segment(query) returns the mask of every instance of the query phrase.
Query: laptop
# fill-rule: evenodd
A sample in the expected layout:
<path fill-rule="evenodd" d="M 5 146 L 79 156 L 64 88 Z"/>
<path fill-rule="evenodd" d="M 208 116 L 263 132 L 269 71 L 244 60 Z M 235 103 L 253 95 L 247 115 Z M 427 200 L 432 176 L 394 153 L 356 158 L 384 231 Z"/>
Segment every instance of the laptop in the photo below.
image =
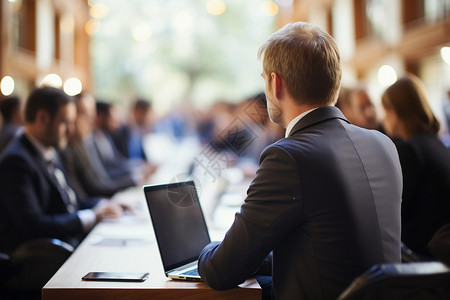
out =
<path fill-rule="evenodd" d="M 211 241 L 202 210 L 200 205 L 196 188 L 193 181 L 185 181 L 158 185 L 150 185 L 144 186 L 144 192 L 164 269 L 166 276 L 173 279 L 196 281 L 201 281 L 201 277 L 198 273 L 197 268 L 198 257 L 202 249 Z"/>

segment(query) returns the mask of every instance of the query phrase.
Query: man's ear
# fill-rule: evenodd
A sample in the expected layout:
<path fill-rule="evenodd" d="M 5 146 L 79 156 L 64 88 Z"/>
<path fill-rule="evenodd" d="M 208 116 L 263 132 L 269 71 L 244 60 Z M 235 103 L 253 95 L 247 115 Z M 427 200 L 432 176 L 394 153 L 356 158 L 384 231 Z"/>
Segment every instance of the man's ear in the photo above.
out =
<path fill-rule="evenodd" d="M 283 84 L 282 79 L 277 73 L 273 72 L 269 75 L 271 76 L 271 80 L 272 88 L 277 99 L 279 99 L 282 94 L 281 95 L 282 91 Z"/>

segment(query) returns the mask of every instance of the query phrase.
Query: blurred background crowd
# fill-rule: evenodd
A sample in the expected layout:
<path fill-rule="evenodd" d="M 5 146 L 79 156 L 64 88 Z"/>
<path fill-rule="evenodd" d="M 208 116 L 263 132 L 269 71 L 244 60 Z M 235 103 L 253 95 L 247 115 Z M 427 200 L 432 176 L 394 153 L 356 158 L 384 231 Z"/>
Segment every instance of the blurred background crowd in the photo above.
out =
<path fill-rule="evenodd" d="M 118 0 L 1 0 L 0 5 L 0 125 L 0 153 L 4 153 L 12 140 L 22 134 L 25 120 L 24 109 L 28 96 L 38 86 L 50 86 L 63 90 L 76 103 L 76 120 L 69 129 L 67 146 L 58 152 L 75 194 L 85 197 L 112 197 L 118 192 L 130 187 L 182 178 L 199 178 L 204 183 L 238 182 L 254 176 L 262 149 L 284 136 L 284 129 L 268 120 L 260 62 L 256 59 L 258 47 L 278 28 L 293 21 L 312 22 L 327 30 L 336 40 L 340 49 L 344 73 L 338 106 L 351 123 L 364 128 L 379 130 L 388 135 L 396 144 L 403 170 L 402 241 L 422 258 L 441 257 L 441 240 L 433 237 L 449 236 L 446 224 L 450 224 L 450 80 L 450 0 L 252 0 L 248 1 L 230 0 L 181 1 L 171 0 L 134 0 L 126 2 Z"/>

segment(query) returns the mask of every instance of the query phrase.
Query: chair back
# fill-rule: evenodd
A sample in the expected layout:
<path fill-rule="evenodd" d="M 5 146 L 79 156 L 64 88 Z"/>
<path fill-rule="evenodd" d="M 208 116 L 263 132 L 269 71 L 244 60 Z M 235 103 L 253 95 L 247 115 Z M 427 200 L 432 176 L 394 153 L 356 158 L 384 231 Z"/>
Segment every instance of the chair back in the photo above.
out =
<path fill-rule="evenodd" d="M 9 277 L 6 283 L 7 289 L 20 290 L 40 290 L 73 252 L 73 247 L 69 244 L 57 239 L 36 239 L 25 242 L 17 249 L 11 253 L 9 263 Z"/>
<path fill-rule="evenodd" d="M 410 300 L 421 299 L 439 300 L 444 299 L 450 299 L 450 269 L 444 263 L 433 261 L 431 262 L 415 262 L 399 264 L 387 264 L 375 265 L 354 280 L 350 286 L 341 294 L 338 300 L 351 300 L 392 299 L 406 299 Z"/>

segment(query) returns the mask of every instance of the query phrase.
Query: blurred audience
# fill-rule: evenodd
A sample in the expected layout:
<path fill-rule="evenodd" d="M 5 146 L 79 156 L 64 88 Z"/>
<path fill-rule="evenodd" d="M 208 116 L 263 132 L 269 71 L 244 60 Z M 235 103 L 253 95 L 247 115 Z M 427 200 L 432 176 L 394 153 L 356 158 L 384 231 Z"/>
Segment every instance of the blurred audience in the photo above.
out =
<path fill-rule="evenodd" d="M 145 153 L 143 141 L 144 137 L 151 132 L 152 110 L 151 102 L 143 98 L 139 98 L 134 101 L 129 121 L 120 127 L 111 134 L 116 147 L 119 152 L 126 157 L 132 159 L 148 160 L 146 153 Z"/>
<path fill-rule="evenodd" d="M 439 228 L 450 222 L 450 150 L 445 147 L 438 137 L 440 124 L 430 108 L 424 87 L 421 81 L 413 75 L 408 75 L 400 79 L 386 90 L 382 96 L 382 102 L 385 112 L 384 127 L 388 135 L 393 139 L 396 144 L 403 172 L 402 221 L 402 241 L 415 252 L 422 255 L 430 255 L 426 245 Z"/>
<path fill-rule="evenodd" d="M 92 137 L 92 133 L 95 125 L 96 115 L 95 99 L 90 94 L 85 93 L 75 96 L 77 115 L 75 123 L 75 130 L 71 135 L 67 147 L 61 153 L 64 165 L 73 187 L 80 196 L 88 197 L 104 197 L 109 198 L 119 191 L 135 185 L 135 183 L 128 175 L 111 178 L 101 163 L 96 151 L 92 151 L 88 153 L 89 146 L 89 142 Z"/>
<path fill-rule="evenodd" d="M 127 176 L 133 180 L 137 186 L 145 183 L 148 180 L 149 176 L 155 172 L 156 168 L 155 166 L 141 159 L 128 159 L 118 150 L 113 140 L 112 135 L 120 126 L 117 115 L 118 112 L 116 107 L 110 103 L 100 101 L 96 101 L 96 125 L 93 134 L 93 145 L 97 153 L 96 157 L 99 157 L 110 178 L 114 178 Z"/>
<path fill-rule="evenodd" d="M 0 152 L 1 154 L 8 144 L 12 139 L 15 136 L 20 132 L 23 127 L 22 107 L 21 102 L 19 97 L 15 96 L 11 96 L 4 99 L 0 100 L 0 112 L 3 120 L 3 124 L 0 133 Z"/>
<path fill-rule="evenodd" d="M 446 127 L 443 128 L 440 133 L 440 137 L 444 144 L 448 147 L 450 147 L 450 89 L 448 89 L 445 93 L 445 94 L 442 101 L 442 109 L 444 120 Z"/>
<path fill-rule="evenodd" d="M 360 127 L 368 129 L 375 129 L 380 130 L 382 125 L 378 122 L 375 107 L 368 94 L 366 88 L 362 85 L 360 85 L 355 88 L 346 88 L 342 87 L 336 105 L 342 112 L 347 119 L 353 124 Z"/>
<path fill-rule="evenodd" d="M 236 104 L 223 101 L 216 102 L 210 108 L 206 116 L 199 125 L 199 134 L 203 144 L 208 144 L 212 143 L 217 151 L 224 151 L 233 155 L 237 161 L 244 160 L 249 160 L 257 163 L 260 155 L 263 149 L 270 144 L 283 137 L 284 129 L 280 126 L 269 121 L 266 105 L 265 93 L 258 93 Z"/>
<path fill-rule="evenodd" d="M 220 138 L 220 134 L 232 123 L 233 119 L 234 109 L 235 105 L 224 100 L 220 100 L 215 102 L 206 109 L 206 112 L 203 118 L 198 125 L 198 133 L 201 140 L 202 144 L 206 145 L 212 142 L 216 145 L 217 149 L 223 149 L 222 142 Z"/>
<path fill-rule="evenodd" d="M 198 118 L 197 112 L 191 103 L 187 101 L 186 103 L 181 103 L 172 107 L 169 112 L 164 115 L 159 117 L 152 125 L 153 132 L 160 134 L 165 134 L 169 136 L 174 138 L 177 142 L 181 142 L 184 138 L 193 136 L 197 135 L 196 126 L 197 126 Z"/>
<path fill-rule="evenodd" d="M 56 149 L 62 149 L 66 147 L 70 133 L 73 129 L 76 115 L 76 109 L 74 104 L 68 96 L 61 90 L 49 87 L 36 88 L 29 96 L 25 108 L 25 128 L 24 133 L 14 138 L 11 143 L 0 158 L 0 205 L 0 251 L 9 253 L 19 246 L 22 242 L 36 238 L 58 238 L 75 246 L 79 243 L 86 233 L 100 220 L 120 217 L 123 211 L 120 206 L 96 199 L 83 199 L 74 192 L 69 183 L 62 166 Z"/>
<path fill-rule="evenodd" d="M 258 164 L 260 156 L 264 148 L 278 140 L 284 136 L 285 129 L 273 122 L 270 122 L 269 116 L 267 112 L 267 105 L 266 98 L 264 93 L 259 93 L 249 98 L 248 98 L 237 105 L 236 110 L 236 115 L 241 121 L 243 125 L 243 130 L 250 141 L 247 143 L 241 143 L 241 152 L 240 157 L 249 159 Z"/>
<path fill-rule="evenodd" d="M 443 110 L 447 127 L 447 129 L 450 133 L 450 89 L 449 89 L 446 94 L 443 100 Z"/>

